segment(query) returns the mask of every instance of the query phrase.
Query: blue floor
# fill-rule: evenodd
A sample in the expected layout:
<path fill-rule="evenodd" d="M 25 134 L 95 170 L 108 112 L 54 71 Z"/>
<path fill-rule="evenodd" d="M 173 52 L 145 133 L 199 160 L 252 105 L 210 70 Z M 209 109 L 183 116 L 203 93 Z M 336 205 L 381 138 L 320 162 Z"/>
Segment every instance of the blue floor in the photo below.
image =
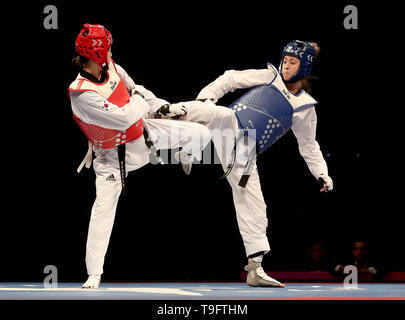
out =
<path fill-rule="evenodd" d="M 279 299 L 306 300 L 341 299 L 345 300 L 358 299 L 396 299 L 405 300 L 405 284 L 358 284 L 358 288 L 345 288 L 343 284 L 287 283 L 285 288 L 252 288 L 243 283 L 120 283 L 102 283 L 99 289 L 94 290 L 81 289 L 81 283 L 59 283 L 57 288 L 45 288 L 42 283 L 0 283 L 0 300 L 247 300 Z"/>

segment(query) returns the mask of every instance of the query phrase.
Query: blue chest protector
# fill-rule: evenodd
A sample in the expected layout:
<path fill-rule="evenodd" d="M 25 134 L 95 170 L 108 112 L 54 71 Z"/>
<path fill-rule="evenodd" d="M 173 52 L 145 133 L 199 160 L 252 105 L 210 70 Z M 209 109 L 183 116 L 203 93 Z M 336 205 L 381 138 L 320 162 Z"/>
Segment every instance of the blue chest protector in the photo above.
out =
<path fill-rule="evenodd" d="M 311 106 L 317 103 L 309 94 L 302 90 L 300 94 L 296 95 L 289 92 L 284 83 L 280 75 L 273 65 L 268 64 L 268 68 L 274 72 L 274 77 L 270 84 L 261 86 L 254 87 L 230 105 L 228 107 L 234 111 L 239 123 L 239 127 L 244 130 L 246 135 L 247 131 L 255 128 L 256 134 L 257 152 L 260 154 L 266 150 L 292 127 L 293 113 Z"/>

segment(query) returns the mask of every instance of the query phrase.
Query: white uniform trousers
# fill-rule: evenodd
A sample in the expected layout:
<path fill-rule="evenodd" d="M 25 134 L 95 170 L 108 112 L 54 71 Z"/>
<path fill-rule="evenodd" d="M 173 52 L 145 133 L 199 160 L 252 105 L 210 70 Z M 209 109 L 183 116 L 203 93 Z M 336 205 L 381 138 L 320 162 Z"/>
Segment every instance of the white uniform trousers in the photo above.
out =
<path fill-rule="evenodd" d="M 116 149 L 101 151 L 93 161 L 94 170 L 96 175 L 96 198 L 92 208 L 88 232 L 85 262 L 86 260 L 87 271 L 89 275 L 95 275 L 102 274 L 105 256 L 108 246 L 115 217 L 116 210 L 122 186 L 121 185 L 118 157 Z M 150 138 L 154 142 L 157 149 L 170 149 L 181 147 L 199 160 L 201 156 L 201 152 L 210 141 L 211 139 L 209 131 L 205 126 L 195 123 L 162 119 L 144 119 L 145 126 L 147 127 Z M 135 149 L 133 145 L 127 146 L 126 157 L 128 163 L 134 163 L 133 159 L 138 159 L 138 168 L 148 163 L 149 158 L 143 137 L 127 144 L 139 144 Z M 131 166 L 127 171 L 133 170 L 134 166 Z"/>
<path fill-rule="evenodd" d="M 234 205 L 235 207 L 238 225 L 243 241 L 246 252 L 246 256 L 262 251 L 266 253 L 270 251 L 270 247 L 266 233 L 268 222 L 266 212 L 266 205 L 263 196 L 256 164 L 255 162 L 249 179 L 245 188 L 238 185 L 246 164 L 248 157 L 248 152 L 253 144 L 248 144 L 246 138 L 239 139 L 243 134 L 239 128 L 237 119 L 233 111 L 226 107 L 216 105 L 208 100 L 203 103 L 198 101 L 187 103 L 189 109 L 186 120 L 203 124 L 207 126 L 210 130 L 212 139 L 217 153 L 225 171 L 231 158 L 233 146 L 233 140 L 238 141 L 236 151 L 236 159 L 234 167 L 227 178 L 232 188 Z"/>

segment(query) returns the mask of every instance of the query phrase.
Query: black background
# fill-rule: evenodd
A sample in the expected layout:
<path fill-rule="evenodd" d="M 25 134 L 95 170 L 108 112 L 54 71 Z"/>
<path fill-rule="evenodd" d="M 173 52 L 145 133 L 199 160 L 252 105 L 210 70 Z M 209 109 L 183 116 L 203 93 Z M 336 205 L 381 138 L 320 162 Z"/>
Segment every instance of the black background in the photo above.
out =
<path fill-rule="evenodd" d="M 3 83 L 3 94 L 11 95 L 12 104 L 3 97 L 3 196 L 0 275 L 2 281 L 43 281 L 45 265 L 57 265 L 60 281 L 82 281 L 86 279 L 85 248 L 90 211 L 95 197 L 94 169 L 77 174 L 76 169 L 87 150 L 87 142 L 72 118 L 67 88 L 76 75 L 69 62 L 75 56 L 74 41 L 83 23 L 104 24 L 114 37 L 113 57 L 135 81 L 169 102 L 192 100 L 204 86 L 229 69 L 265 68 L 267 61 L 278 66 L 283 46 L 293 39 L 319 42 L 321 53 L 315 64 L 314 74 L 320 78 L 313 84 L 313 95 L 319 102 L 316 108 L 318 117 L 317 139 L 325 157 L 336 189 L 324 195 L 299 154 L 295 138 L 291 131 L 257 160 L 269 220 L 268 235 L 272 250 L 264 261 L 264 270 L 299 270 L 305 267 L 312 241 L 320 240 L 328 244 L 332 264 L 343 262 L 350 256 L 350 246 L 353 240 L 364 239 L 370 242 L 374 260 L 384 271 L 405 270 L 403 250 L 403 225 L 401 171 L 397 166 L 402 159 L 398 127 L 400 102 L 391 101 L 392 96 L 400 95 L 400 86 L 388 87 L 393 61 L 389 57 L 391 43 L 387 36 L 398 31 L 381 20 L 396 8 L 363 2 L 310 4 L 304 1 L 296 3 L 203 1 L 151 3 L 125 2 L 41 2 L 5 10 L 16 20 L 3 29 L 3 67 L 10 80 Z M 239 280 L 239 274 L 245 264 L 245 253 L 237 226 L 230 185 L 217 179 L 222 173 L 221 165 L 194 165 L 191 176 L 184 175 L 179 165 L 158 166 L 149 164 L 129 175 L 129 198 L 120 201 L 104 268 L 104 281 L 217 280 Z M 356 4 L 359 12 L 359 30 L 345 30 L 343 8 L 348 4 Z M 43 7 L 52 3 L 58 8 L 58 30 L 45 30 Z M 241 94 L 236 92 L 221 99 L 220 104 L 227 105 Z"/>

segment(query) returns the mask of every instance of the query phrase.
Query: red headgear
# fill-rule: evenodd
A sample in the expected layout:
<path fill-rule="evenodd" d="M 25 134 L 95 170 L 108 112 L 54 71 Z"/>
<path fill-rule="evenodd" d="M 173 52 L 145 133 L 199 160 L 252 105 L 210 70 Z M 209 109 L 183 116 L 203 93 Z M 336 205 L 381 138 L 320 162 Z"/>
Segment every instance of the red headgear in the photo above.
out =
<path fill-rule="evenodd" d="M 112 44 L 112 38 L 111 34 L 104 26 L 100 25 L 92 25 L 86 22 L 83 27 L 76 39 L 75 46 L 77 53 L 82 56 L 86 57 L 94 61 L 98 64 L 104 69 L 108 68 L 107 54 L 109 49 Z"/>

